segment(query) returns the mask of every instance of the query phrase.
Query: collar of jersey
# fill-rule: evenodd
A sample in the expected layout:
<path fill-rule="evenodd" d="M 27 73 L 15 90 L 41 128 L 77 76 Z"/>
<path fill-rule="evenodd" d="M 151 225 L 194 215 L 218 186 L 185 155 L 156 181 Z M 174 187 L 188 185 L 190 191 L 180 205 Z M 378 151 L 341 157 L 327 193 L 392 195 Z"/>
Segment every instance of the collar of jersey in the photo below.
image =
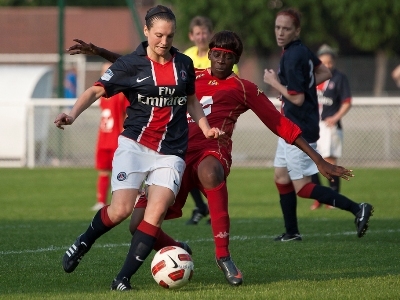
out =
<path fill-rule="evenodd" d="M 284 50 L 288 49 L 290 46 L 298 44 L 301 44 L 301 40 L 299 39 L 297 39 L 293 41 L 288 44 L 284 47 Z"/>

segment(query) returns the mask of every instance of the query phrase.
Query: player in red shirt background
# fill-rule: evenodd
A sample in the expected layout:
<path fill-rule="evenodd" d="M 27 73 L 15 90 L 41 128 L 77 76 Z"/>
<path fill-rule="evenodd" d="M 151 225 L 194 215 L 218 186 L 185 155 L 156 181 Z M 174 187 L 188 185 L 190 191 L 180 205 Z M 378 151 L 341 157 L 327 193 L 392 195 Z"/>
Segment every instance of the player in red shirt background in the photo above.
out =
<path fill-rule="evenodd" d="M 98 137 L 95 152 L 95 159 L 96 169 L 98 170 L 97 187 L 97 192 L 96 194 L 97 200 L 96 204 L 92 207 L 92 211 L 97 211 L 107 204 L 107 197 L 110 185 L 110 176 L 112 169 L 112 162 L 115 150 L 117 149 L 118 143 L 118 137 L 123 129 L 123 123 L 126 117 L 126 109 L 129 105 L 129 102 L 122 92 L 109 98 L 103 97 L 99 98 L 101 113 L 101 118 L 98 131 Z M 101 76 L 108 69 L 111 63 L 107 62 L 102 65 Z"/>

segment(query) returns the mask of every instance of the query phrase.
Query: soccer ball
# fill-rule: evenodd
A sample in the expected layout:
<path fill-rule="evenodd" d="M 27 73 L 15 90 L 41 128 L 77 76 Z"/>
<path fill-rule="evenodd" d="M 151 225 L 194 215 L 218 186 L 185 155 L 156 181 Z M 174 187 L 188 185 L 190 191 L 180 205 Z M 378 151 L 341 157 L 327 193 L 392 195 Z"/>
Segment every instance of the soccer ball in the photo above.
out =
<path fill-rule="evenodd" d="M 158 284 L 164 288 L 170 289 L 174 289 L 179 288 L 187 284 L 192 278 L 194 265 L 191 257 L 189 253 L 183 249 L 179 247 L 175 246 L 169 246 L 161 249 L 156 253 L 152 261 L 151 266 L 151 272 L 154 279 Z"/>

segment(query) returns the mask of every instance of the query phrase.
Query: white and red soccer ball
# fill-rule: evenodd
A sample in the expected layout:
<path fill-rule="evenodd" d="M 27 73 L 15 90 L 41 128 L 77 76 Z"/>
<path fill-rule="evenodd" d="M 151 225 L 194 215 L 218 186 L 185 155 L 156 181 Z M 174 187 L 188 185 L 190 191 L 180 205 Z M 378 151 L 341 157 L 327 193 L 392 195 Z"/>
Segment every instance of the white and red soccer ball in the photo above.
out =
<path fill-rule="evenodd" d="M 168 289 L 174 289 L 179 288 L 187 284 L 192 278 L 194 265 L 191 257 L 189 253 L 183 249 L 179 247 L 173 246 L 169 246 L 161 249 L 156 253 L 152 261 L 151 265 L 151 269 L 152 275 L 155 281 L 161 286 Z"/>

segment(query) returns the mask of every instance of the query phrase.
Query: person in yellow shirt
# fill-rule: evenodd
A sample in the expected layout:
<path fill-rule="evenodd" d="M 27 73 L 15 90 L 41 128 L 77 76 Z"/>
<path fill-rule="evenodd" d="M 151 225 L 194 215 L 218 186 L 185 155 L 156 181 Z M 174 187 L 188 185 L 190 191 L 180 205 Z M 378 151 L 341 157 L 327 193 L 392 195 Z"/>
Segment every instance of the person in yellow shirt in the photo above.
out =
<path fill-rule="evenodd" d="M 211 63 L 207 56 L 209 49 L 209 42 L 211 38 L 213 30 L 213 26 L 212 22 L 209 18 L 202 16 L 195 16 L 191 21 L 189 27 L 189 40 L 195 44 L 183 52 L 192 59 L 195 68 L 203 69 L 211 67 Z M 239 75 L 238 65 L 234 65 L 233 70 L 235 74 Z"/>
<path fill-rule="evenodd" d="M 189 27 L 189 40 L 195 44 L 183 52 L 192 59 L 195 68 L 204 69 L 211 67 L 211 62 L 208 58 L 209 42 L 211 40 L 213 29 L 212 21 L 208 18 L 203 16 L 196 16 L 191 21 Z M 197 189 L 193 189 L 190 193 L 194 201 L 196 206 L 192 213 L 191 218 L 185 223 L 188 225 L 197 225 L 199 221 L 209 214 L 208 206 L 203 199 L 201 192 Z M 238 76 L 239 73 L 237 65 L 235 64 L 232 69 Z M 207 224 L 210 224 L 211 220 L 207 219 Z"/>

